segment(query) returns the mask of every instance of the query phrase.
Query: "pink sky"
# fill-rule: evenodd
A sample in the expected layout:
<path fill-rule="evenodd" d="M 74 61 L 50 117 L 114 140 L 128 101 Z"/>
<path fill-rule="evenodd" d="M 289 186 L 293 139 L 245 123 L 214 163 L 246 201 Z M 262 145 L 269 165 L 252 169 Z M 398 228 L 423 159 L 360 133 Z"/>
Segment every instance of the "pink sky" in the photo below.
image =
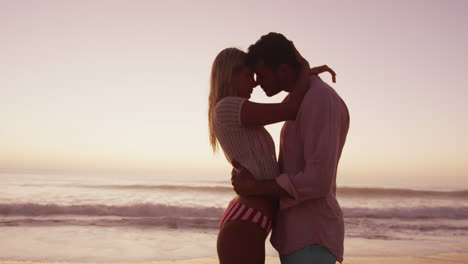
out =
<path fill-rule="evenodd" d="M 0 169 L 66 168 L 140 170 L 193 173 L 203 177 L 227 177 L 230 168 L 222 155 L 213 156 L 209 149 L 206 117 L 209 75 L 212 61 L 218 52 L 226 47 L 235 46 L 245 50 L 262 35 L 272 31 L 281 32 L 291 39 L 312 65 L 329 64 L 338 74 L 336 89 L 348 104 L 351 114 L 351 128 L 340 166 L 341 184 L 450 187 L 468 188 L 468 123 L 467 114 L 468 30 L 468 1 L 294 1 L 286 3 L 281 1 L 229 2 L 209 1 L 153 1 L 12 1 L 0 1 L 0 32 L 3 40 L 0 46 L 0 119 Z M 279 101 L 283 95 L 270 100 L 257 90 L 251 99 L 264 102 Z M 268 127 L 274 138 L 278 141 L 280 125 Z M 330 82 L 330 77 L 324 74 L 323 79 Z"/>

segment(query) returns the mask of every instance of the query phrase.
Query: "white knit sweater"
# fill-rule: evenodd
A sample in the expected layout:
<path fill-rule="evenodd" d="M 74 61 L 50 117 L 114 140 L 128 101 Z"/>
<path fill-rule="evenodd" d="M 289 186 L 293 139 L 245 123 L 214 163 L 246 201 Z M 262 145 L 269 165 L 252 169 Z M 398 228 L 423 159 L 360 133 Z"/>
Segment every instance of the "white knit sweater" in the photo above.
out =
<path fill-rule="evenodd" d="M 249 171 L 256 179 L 263 180 L 269 180 L 274 179 L 280 174 L 279 167 L 276 159 L 275 146 L 271 136 L 263 126 L 251 126 L 247 127 L 242 125 L 240 116 L 242 105 L 248 99 L 240 97 L 226 97 L 219 101 L 216 106 L 213 121 L 214 132 L 225 155 L 229 162 L 236 161 Z"/>

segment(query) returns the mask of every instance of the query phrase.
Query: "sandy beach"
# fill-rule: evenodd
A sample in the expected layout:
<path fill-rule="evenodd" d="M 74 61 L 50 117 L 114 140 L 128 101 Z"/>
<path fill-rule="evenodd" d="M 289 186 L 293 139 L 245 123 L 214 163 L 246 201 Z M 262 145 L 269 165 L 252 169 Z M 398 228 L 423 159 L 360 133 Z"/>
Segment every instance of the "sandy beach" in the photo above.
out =
<path fill-rule="evenodd" d="M 447 264 L 468 263 L 468 253 L 445 253 L 447 254 L 442 254 L 422 256 L 409 256 L 387 257 L 349 257 L 344 260 L 342 264 L 373 264 L 375 263 L 384 264 Z M 162 261 L 140 262 L 41 262 L 19 261 L 0 261 L 0 264 L 88 264 L 92 263 L 107 264 L 215 264 L 219 261 L 215 258 L 199 258 L 197 259 L 178 260 L 170 261 Z M 278 258 L 274 257 L 267 257 L 265 264 L 279 264 L 280 262 Z"/>

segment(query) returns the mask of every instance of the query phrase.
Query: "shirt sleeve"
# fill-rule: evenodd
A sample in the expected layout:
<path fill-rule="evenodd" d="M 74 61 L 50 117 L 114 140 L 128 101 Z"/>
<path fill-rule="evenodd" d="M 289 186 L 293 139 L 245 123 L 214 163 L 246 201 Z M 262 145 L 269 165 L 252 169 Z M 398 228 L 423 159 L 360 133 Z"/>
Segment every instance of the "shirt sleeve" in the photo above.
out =
<path fill-rule="evenodd" d="M 334 103 L 332 96 L 327 93 L 319 93 L 320 97 L 314 94 L 312 100 L 308 101 L 299 114 L 297 118 L 298 123 L 299 135 L 303 144 L 304 168 L 295 175 L 289 175 L 285 173 L 276 178 L 276 182 L 285 190 L 287 191 L 292 198 L 281 198 L 280 203 L 280 209 L 286 209 L 306 200 L 323 198 L 327 196 L 331 190 L 335 179 L 337 163 L 340 151 L 340 125 L 339 106 Z"/>
<path fill-rule="evenodd" d="M 223 127 L 228 128 L 234 128 L 242 126 L 241 119 L 241 111 L 243 104 L 247 99 L 240 97 L 225 97 L 217 103 L 215 110 L 215 119 L 217 123 Z"/>

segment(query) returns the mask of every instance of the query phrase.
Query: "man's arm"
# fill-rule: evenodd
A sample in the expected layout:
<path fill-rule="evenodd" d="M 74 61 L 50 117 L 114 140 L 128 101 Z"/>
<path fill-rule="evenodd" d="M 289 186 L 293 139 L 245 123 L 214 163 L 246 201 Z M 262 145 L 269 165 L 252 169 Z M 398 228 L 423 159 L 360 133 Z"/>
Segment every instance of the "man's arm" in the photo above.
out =
<path fill-rule="evenodd" d="M 323 198 L 327 196 L 332 189 L 333 181 L 340 151 L 341 125 L 340 107 L 333 104 L 329 94 L 320 94 L 324 91 L 314 94 L 314 99 L 308 102 L 298 119 L 300 126 L 299 130 L 304 152 L 304 168 L 295 175 L 291 175 L 284 173 L 274 180 L 268 181 L 257 181 L 245 170 L 234 170 L 232 181 L 235 190 L 238 194 L 243 195 L 277 197 L 281 197 L 281 208 L 284 209 L 306 200 Z"/>
<path fill-rule="evenodd" d="M 284 209 L 306 200 L 326 198 L 333 189 L 337 166 L 338 161 L 340 157 L 342 146 L 343 123 L 342 108 L 341 104 L 333 99 L 334 97 L 329 90 L 323 87 L 318 87 L 309 99 L 297 119 L 298 130 L 303 146 L 304 168 L 295 175 L 282 174 L 275 180 L 279 185 L 290 194 L 291 198 L 281 199 L 280 209 Z M 323 85 L 319 83 L 316 85 Z"/>
<path fill-rule="evenodd" d="M 286 197 L 292 198 L 287 191 L 282 188 L 275 180 L 264 180 L 260 181 L 255 179 L 247 169 L 241 167 L 235 166 L 238 167 L 233 169 L 232 174 L 231 182 L 233 186 L 236 193 L 243 196 L 259 196 L 275 198 Z"/>

